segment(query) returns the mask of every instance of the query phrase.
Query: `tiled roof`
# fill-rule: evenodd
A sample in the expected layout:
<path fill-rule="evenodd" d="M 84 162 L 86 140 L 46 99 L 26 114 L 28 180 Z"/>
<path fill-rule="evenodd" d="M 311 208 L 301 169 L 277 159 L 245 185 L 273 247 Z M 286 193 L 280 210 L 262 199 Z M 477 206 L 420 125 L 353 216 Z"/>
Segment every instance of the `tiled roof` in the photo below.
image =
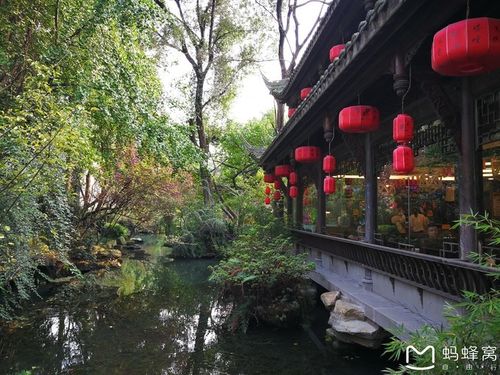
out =
<path fill-rule="evenodd" d="M 345 48 L 336 60 L 328 66 L 308 96 L 298 107 L 294 115 L 287 123 L 280 134 L 276 137 L 261 158 L 261 162 L 264 162 L 266 158 L 270 156 L 269 154 L 275 147 L 302 119 L 307 112 L 332 84 L 349 66 L 352 60 L 367 43 L 371 35 L 375 34 L 379 25 L 382 12 L 391 4 L 384 19 L 390 18 L 402 4 L 411 0 L 377 0 L 373 9 L 367 12 L 366 19 L 361 22 L 358 27 L 358 31 L 353 34 L 350 41 L 345 44 Z"/>

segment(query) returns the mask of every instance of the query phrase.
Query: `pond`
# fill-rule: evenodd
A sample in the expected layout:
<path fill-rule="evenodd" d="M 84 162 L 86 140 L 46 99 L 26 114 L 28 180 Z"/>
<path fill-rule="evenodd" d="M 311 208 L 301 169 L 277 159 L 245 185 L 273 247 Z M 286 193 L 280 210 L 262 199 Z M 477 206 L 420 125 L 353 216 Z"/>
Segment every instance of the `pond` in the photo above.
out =
<path fill-rule="evenodd" d="M 83 293 L 77 298 L 68 295 L 67 303 L 55 302 L 35 303 L 13 329 L 3 330 L 0 340 L 0 374 L 239 374 L 243 375 L 258 374 L 314 374 L 357 375 L 378 373 L 390 364 L 381 358 L 382 352 L 344 345 L 335 348 L 323 342 L 328 314 L 320 306 L 316 309 L 312 325 L 308 329 L 278 330 L 263 328 L 251 330 L 246 334 L 232 334 L 219 328 L 226 309 L 217 302 L 217 291 L 208 281 L 210 260 L 184 260 L 171 262 L 167 261 L 168 251 L 153 237 L 148 237 L 145 248 L 152 255 L 149 262 L 127 260 L 114 277 L 107 277 L 104 283 L 119 286 L 118 290 L 106 287 L 90 293 Z"/>

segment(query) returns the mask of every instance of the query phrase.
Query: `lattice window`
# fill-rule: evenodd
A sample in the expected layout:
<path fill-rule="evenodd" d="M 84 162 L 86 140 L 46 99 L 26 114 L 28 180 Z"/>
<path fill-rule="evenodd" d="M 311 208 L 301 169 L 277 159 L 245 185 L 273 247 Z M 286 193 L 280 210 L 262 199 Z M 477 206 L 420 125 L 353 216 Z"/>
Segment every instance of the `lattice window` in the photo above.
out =
<path fill-rule="evenodd" d="M 456 145 L 450 130 L 446 128 L 440 120 L 436 120 L 430 124 L 426 124 L 416 127 L 418 129 L 412 142 L 412 146 L 416 155 L 418 156 L 419 150 L 431 145 L 438 144 L 443 154 L 456 153 Z"/>
<path fill-rule="evenodd" d="M 427 147 L 437 144 L 442 154 L 447 155 L 453 154 L 457 151 L 455 142 L 449 129 L 447 129 L 441 121 L 437 120 L 429 124 L 424 124 L 416 125 L 415 137 L 411 143 L 415 156 L 418 156 L 420 151 L 421 151 Z M 376 153 L 376 165 L 377 171 L 381 170 L 385 164 L 392 163 L 392 152 L 397 146 L 396 142 L 390 140 L 378 145 Z"/>
<path fill-rule="evenodd" d="M 361 166 L 359 162 L 353 159 L 348 159 L 350 160 L 343 160 L 338 162 L 335 174 L 341 175 L 352 174 L 356 174 L 361 175 L 362 171 Z"/>
<path fill-rule="evenodd" d="M 496 91 L 483 96 L 477 99 L 475 102 L 476 125 L 478 137 L 478 144 L 480 145 L 494 141 L 500 140 L 500 90 L 496 90 Z"/>

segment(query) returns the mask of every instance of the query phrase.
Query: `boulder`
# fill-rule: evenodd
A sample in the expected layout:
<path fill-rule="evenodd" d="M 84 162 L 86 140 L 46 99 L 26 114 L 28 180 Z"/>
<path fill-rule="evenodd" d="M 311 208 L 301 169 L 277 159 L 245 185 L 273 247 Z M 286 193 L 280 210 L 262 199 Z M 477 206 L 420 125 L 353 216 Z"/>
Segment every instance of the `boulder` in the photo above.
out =
<path fill-rule="evenodd" d="M 365 320 L 365 316 L 362 307 L 342 300 L 337 300 L 332 315 L 334 314 L 338 316 L 344 320 L 361 320 L 361 321 Z"/>
<path fill-rule="evenodd" d="M 378 325 L 369 321 L 353 320 L 345 320 L 337 317 L 329 320 L 329 322 L 334 331 L 345 334 L 354 335 L 358 337 L 367 338 L 365 339 L 375 338 L 377 333 L 380 328 Z"/>
<path fill-rule="evenodd" d="M 341 293 L 338 291 L 331 291 L 333 292 L 328 292 L 321 294 L 320 298 L 325 307 L 329 310 L 333 310 L 335 306 L 336 301 L 340 298 Z"/>
<path fill-rule="evenodd" d="M 383 339 L 387 335 L 383 335 L 381 339 L 368 339 L 354 335 L 338 332 L 331 328 L 326 329 L 326 337 L 327 341 L 331 341 L 333 347 L 338 347 L 338 342 L 350 344 L 354 344 L 373 349 L 377 349 L 382 345 Z"/>

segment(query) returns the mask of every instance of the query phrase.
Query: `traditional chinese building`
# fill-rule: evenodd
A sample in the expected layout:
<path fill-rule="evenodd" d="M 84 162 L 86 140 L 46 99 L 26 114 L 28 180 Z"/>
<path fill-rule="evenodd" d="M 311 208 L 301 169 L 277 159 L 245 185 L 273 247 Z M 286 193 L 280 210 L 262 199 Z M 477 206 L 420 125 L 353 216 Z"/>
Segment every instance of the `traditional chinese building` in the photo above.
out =
<path fill-rule="evenodd" d="M 468 261 L 470 252 L 490 253 L 494 261 L 498 251 L 470 226 L 453 227 L 460 214 L 486 211 L 492 218 L 500 218 L 500 39 L 500 2 L 480 0 L 470 2 L 442 0 L 336 0 L 331 4 L 302 59 L 289 79 L 270 90 L 274 97 L 290 108 L 288 121 L 260 159 L 268 181 L 280 180 L 282 190 L 275 198 L 283 201 L 286 220 L 296 236 L 298 249 L 309 252 L 317 267 L 311 278 L 329 290 L 340 290 L 347 299 L 362 306 L 367 318 L 387 329 L 402 324 L 411 331 L 426 322 L 435 325 L 446 324 L 442 311 L 445 303 L 460 300 L 463 289 L 484 293 L 494 286 L 486 268 Z M 327 155 L 335 157 L 324 162 Z"/>

